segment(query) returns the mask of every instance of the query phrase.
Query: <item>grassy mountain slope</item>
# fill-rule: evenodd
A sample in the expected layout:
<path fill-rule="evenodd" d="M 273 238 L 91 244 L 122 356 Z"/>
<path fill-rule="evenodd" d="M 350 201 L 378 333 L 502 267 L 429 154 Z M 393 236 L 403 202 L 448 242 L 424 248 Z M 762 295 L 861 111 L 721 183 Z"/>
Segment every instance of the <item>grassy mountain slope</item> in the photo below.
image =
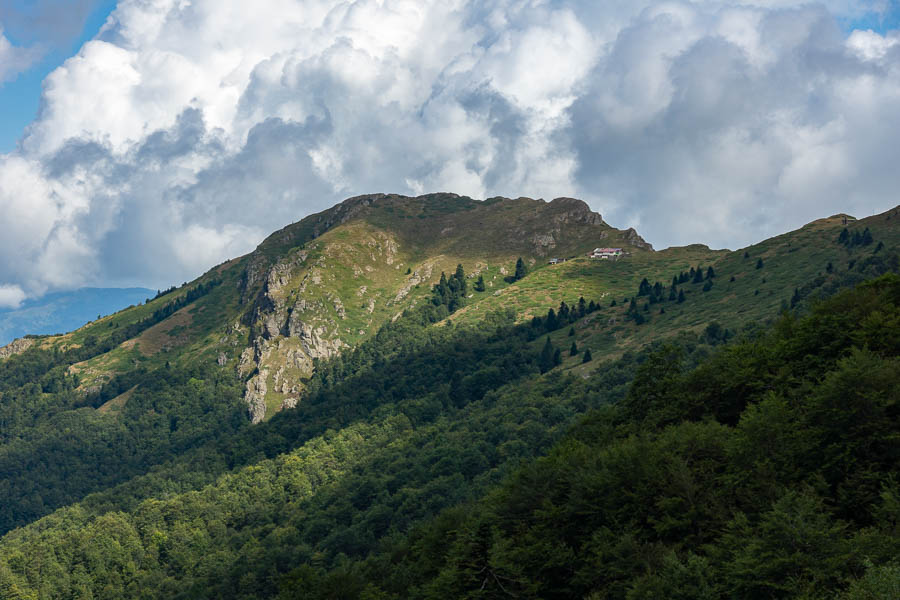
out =
<path fill-rule="evenodd" d="M 651 341 L 689 330 L 699 332 L 715 321 L 734 331 L 748 324 L 771 322 L 784 307 L 792 308 L 791 302 L 830 293 L 835 289 L 896 268 L 894 255 L 900 244 L 900 211 L 894 209 L 883 214 L 859 220 L 842 215 L 817 220 L 799 229 L 735 251 L 711 250 L 701 245 L 671 248 L 659 252 L 638 254 L 618 261 L 594 261 L 584 258 L 542 268 L 523 280 L 462 309 L 451 317 L 458 322 L 473 323 L 495 310 L 512 306 L 521 322 L 544 314 L 564 300 L 571 306 L 582 296 L 589 300 L 597 299 L 603 310 L 589 316 L 577 326 L 577 344 L 611 357 L 639 348 Z M 678 284 L 677 289 L 685 293 L 686 300 L 682 303 L 666 301 L 648 306 L 647 298 L 635 298 L 647 322 L 638 325 L 627 316 L 628 300 L 637 294 L 641 280 L 646 278 L 651 284 L 659 280 L 667 294 L 673 278 L 693 268 L 713 267 L 715 274 L 711 288 L 704 292 L 704 282 Z M 848 246 L 837 241 L 844 228 L 854 232 L 871 231 L 873 241 L 866 245 Z M 584 371 L 577 361 L 570 361 L 570 366 Z M 552 338 L 560 343 L 565 334 L 559 333 Z"/>

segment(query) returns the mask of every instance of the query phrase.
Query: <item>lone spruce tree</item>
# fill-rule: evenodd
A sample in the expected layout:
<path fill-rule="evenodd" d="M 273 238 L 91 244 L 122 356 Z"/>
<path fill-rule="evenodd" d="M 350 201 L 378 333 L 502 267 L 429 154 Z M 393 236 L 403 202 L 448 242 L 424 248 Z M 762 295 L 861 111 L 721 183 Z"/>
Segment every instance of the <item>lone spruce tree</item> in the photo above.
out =
<path fill-rule="evenodd" d="M 523 260 L 520 256 L 517 260 L 516 265 L 514 279 L 517 281 L 525 277 L 527 273 L 526 267 Z"/>
<path fill-rule="evenodd" d="M 483 275 L 479 275 L 478 279 L 475 284 L 473 289 L 477 292 L 484 292 L 486 288 L 484 280 Z"/>
<path fill-rule="evenodd" d="M 590 349 L 585 349 L 584 354 L 583 352 L 582 364 L 590 362 L 592 359 L 591 353 Z"/>
<path fill-rule="evenodd" d="M 578 354 L 578 350 L 577 345 L 575 341 L 573 341 L 571 346 L 570 349 L 570 356 L 575 356 Z"/>

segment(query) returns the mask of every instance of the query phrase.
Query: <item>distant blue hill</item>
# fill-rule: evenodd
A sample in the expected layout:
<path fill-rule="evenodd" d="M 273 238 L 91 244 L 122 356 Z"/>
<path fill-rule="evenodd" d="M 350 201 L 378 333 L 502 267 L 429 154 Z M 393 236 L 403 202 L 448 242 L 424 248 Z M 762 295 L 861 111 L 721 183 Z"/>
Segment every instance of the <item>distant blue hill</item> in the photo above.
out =
<path fill-rule="evenodd" d="M 156 290 L 141 288 L 84 288 L 72 291 L 52 293 L 38 299 L 25 301 L 18 309 L 0 309 L 0 346 L 27 334 L 51 334 L 68 332 L 78 328 L 101 315 L 111 314 L 129 306 L 144 302 L 148 298 L 152 298 L 157 294 Z"/>

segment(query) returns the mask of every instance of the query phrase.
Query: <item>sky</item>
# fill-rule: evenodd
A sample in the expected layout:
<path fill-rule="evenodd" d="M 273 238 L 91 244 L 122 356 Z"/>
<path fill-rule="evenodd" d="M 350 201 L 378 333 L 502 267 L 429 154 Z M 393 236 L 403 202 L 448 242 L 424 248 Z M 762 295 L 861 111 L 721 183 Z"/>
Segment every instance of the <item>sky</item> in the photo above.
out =
<path fill-rule="evenodd" d="M 380 192 L 412 194 L 445 191 L 474 196 L 582 197 L 614 227 L 634 227 L 657 248 L 694 243 L 737 249 L 839 211 L 865 217 L 900 204 L 900 171 L 893 156 L 900 125 L 900 7 L 897 0 L 731 0 L 254 0 L 0 0 L 0 306 L 12 307 L 45 293 L 91 285 L 165 287 L 197 276 L 215 264 L 250 251 L 270 232 L 357 194 Z"/>

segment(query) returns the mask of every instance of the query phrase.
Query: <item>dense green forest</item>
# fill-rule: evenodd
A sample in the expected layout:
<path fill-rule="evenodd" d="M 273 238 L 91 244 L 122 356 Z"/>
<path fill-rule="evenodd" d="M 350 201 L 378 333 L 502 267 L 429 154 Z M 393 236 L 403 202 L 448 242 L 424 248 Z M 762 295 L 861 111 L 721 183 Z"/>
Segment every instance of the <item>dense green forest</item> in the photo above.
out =
<path fill-rule="evenodd" d="M 0 597 L 369 598 L 751 598 L 894 598 L 900 585 L 900 505 L 898 411 L 900 384 L 900 277 L 889 275 L 838 294 L 801 317 L 786 313 L 770 331 L 727 332 L 715 323 L 701 335 L 687 333 L 603 364 L 587 379 L 552 370 L 540 375 L 546 322 L 515 325 L 510 314 L 498 313 L 476 327 L 428 325 L 448 311 L 453 294 L 390 324 L 346 357 L 322 366 L 308 400 L 256 427 L 237 417 L 204 440 L 202 419 L 228 419 L 228 404 L 209 400 L 236 396 L 234 377 L 216 369 L 133 375 L 135 379 L 115 380 L 94 398 L 40 393 L 9 430 L 26 444 L 29 419 L 42 424 L 40 397 L 98 403 L 142 382 L 124 410 L 136 410 L 143 427 L 116 436 L 100 435 L 122 459 L 122 470 L 85 499 L 5 536 L 0 544 Z M 67 477 L 69 465 L 53 470 L 53 458 L 67 452 L 89 464 L 94 446 L 80 431 L 56 423 L 56 453 L 39 449 L 46 486 L 3 491 L 13 505 L 24 506 Z M 132 464 L 156 465 L 139 478 L 127 475 Z M 555 312 L 553 326 L 568 329 Z M 159 437 L 140 445 L 150 431 Z"/>

